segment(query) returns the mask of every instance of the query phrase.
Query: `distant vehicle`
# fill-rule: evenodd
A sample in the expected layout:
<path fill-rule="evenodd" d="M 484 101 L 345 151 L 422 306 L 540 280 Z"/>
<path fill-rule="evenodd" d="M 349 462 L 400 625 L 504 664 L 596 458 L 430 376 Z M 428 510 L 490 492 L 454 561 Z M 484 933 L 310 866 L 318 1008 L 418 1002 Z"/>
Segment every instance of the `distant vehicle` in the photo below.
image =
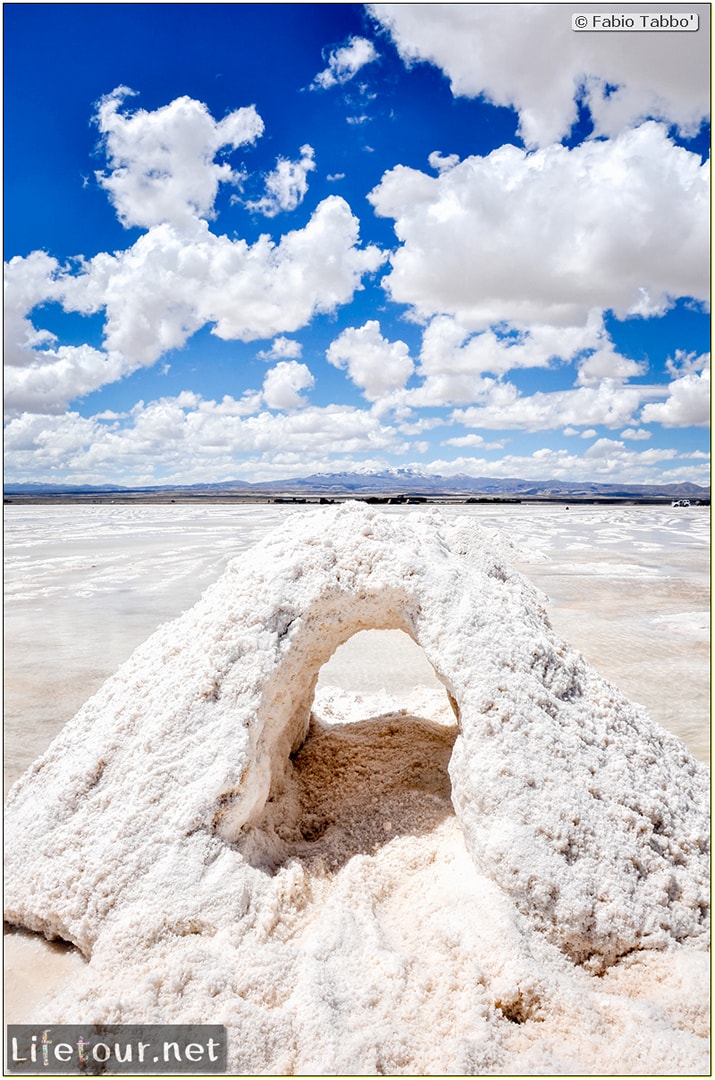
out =
<path fill-rule="evenodd" d="M 672 507 L 690 507 L 690 500 L 686 499 L 682 499 L 680 500 L 673 500 L 671 504 Z"/>

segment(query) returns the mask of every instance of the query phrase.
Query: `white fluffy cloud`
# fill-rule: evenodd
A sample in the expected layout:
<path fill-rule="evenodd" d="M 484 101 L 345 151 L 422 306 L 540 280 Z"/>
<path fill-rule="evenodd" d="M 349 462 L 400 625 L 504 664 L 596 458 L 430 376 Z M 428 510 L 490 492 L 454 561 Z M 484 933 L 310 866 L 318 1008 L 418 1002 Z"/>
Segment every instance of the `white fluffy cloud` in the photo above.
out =
<path fill-rule="evenodd" d="M 85 453 L 102 434 L 106 434 L 106 426 L 93 418 L 85 418 L 76 413 L 65 413 L 61 415 L 36 415 L 24 413 L 6 423 L 4 438 L 6 468 L 15 475 L 24 476 L 32 479 L 36 477 L 50 477 L 58 469 L 63 475 L 79 453 Z"/>
<path fill-rule="evenodd" d="M 590 462 L 599 461 L 606 464 L 607 472 L 617 472 L 621 470 L 624 458 L 631 456 L 636 457 L 641 463 L 650 465 L 673 459 L 678 456 L 676 451 L 672 449 L 660 449 L 654 448 L 638 452 L 627 450 L 622 441 L 605 438 L 599 438 L 584 452 L 584 459 Z M 601 471 L 605 471 L 602 466 Z"/>
<path fill-rule="evenodd" d="M 313 88 L 327 89 L 347 82 L 353 78 L 362 67 L 378 58 L 378 54 L 373 44 L 370 40 L 357 36 L 352 36 L 346 45 L 335 48 L 328 56 L 328 66 L 316 76 L 312 85 Z"/>
<path fill-rule="evenodd" d="M 452 412 L 452 419 L 469 427 L 489 429 L 519 429 L 532 432 L 554 430 L 565 426 L 577 428 L 599 426 L 614 428 L 630 424 L 645 395 L 653 392 L 651 388 L 628 386 L 613 380 L 604 380 L 596 388 L 582 387 L 572 390 L 536 393 L 529 395 L 520 395 L 516 387 L 509 383 L 486 382 L 483 391 L 483 401 L 476 405 Z"/>
<path fill-rule="evenodd" d="M 367 401 L 376 401 L 385 395 L 403 388 L 413 372 L 415 366 L 409 355 L 408 346 L 401 340 L 391 342 L 382 336 L 379 322 L 372 319 L 359 328 L 348 327 L 331 344 L 326 353 L 327 360 L 336 367 L 347 370 L 350 378 L 363 392 Z"/>
<path fill-rule="evenodd" d="M 35 411 L 39 405 L 42 411 L 48 413 L 58 413 L 64 411 L 72 399 L 83 396 L 121 377 L 125 370 L 120 358 L 115 355 L 109 355 L 88 345 L 80 345 L 37 350 L 25 366 L 8 367 L 5 377 L 5 408 L 9 414 L 24 410 Z"/>
<path fill-rule="evenodd" d="M 680 349 L 676 349 L 674 355 L 666 360 L 666 369 L 674 378 L 678 378 L 686 374 L 692 374 L 700 372 L 710 367 L 710 353 L 704 353 L 699 355 L 695 352 L 690 352 Z"/>
<path fill-rule="evenodd" d="M 196 216 L 211 218 L 219 182 L 236 184 L 243 178 L 227 163 L 216 164 L 214 158 L 223 147 L 234 149 L 254 141 L 262 134 L 264 125 L 254 106 L 239 108 L 216 122 L 203 103 L 184 96 L 152 112 L 141 109 L 131 112 L 122 111 L 125 99 L 134 92 L 121 86 L 100 101 L 96 117 L 107 159 L 108 172 L 96 172 L 97 180 L 108 193 L 122 224 L 147 228 L 162 222 L 172 222 L 176 227 Z"/>
<path fill-rule="evenodd" d="M 277 410 L 301 408 L 307 404 L 306 399 L 301 395 L 301 391 L 311 389 L 315 382 L 314 377 L 307 366 L 294 360 L 280 362 L 266 374 L 263 385 L 263 398 L 268 408 Z"/>
<path fill-rule="evenodd" d="M 458 155 L 454 154 L 444 156 L 437 151 L 433 151 L 428 158 L 429 166 L 440 173 L 449 170 L 459 163 L 460 159 Z"/>
<path fill-rule="evenodd" d="M 118 356 L 110 355 L 87 344 L 78 346 L 58 345 L 54 334 L 34 326 L 28 316 L 36 306 L 48 301 L 61 301 L 63 293 L 63 280 L 68 271 L 43 251 L 35 251 L 25 258 L 15 257 L 5 266 L 5 352 L 4 403 L 8 415 L 24 410 L 58 413 L 64 410 L 72 398 L 86 394 L 121 377 L 127 369 Z"/>
<path fill-rule="evenodd" d="M 678 125 L 684 134 L 694 134 L 709 112 L 709 44 L 706 32 L 673 34 L 654 33 L 574 33 L 571 28 L 572 6 L 556 4 L 379 4 L 368 6 L 373 17 L 389 31 L 404 62 L 427 61 L 439 67 L 450 80 L 455 96 L 483 97 L 494 104 L 512 107 L 519 113 L 520 134 L 528 146 L 543 146 L 566 137 L 577 118 L 577 98 L 586 101 L 592 113 L 596 134 L 613 135 L 649 116 Z"/>
<path fill-rule="evenodd" d="M 307 174 L 315 169 L 314 150 L 312 146 L 306 144 L 300 148 L 301 159 L 295 162 L 282 158 L 278 158 L 276 168 L 266 178 L 266 193 L 261 199 L 246 203 L 248 209 L 259 212 L 271 218 L 283 211 L 292 211 L 303 201 L 308 189 Z"/>
<path fill-rule="evenodd" d="M 250 341 L 298 330 L 316 314 L 331 312 L 351 299 L 364 274 L 377 270 L 385 258 L 375 246 L 359 248 L 359 223 L 344 199 L 332 195 L 319 204 L 304 228 L 286 233 L 277 242 L 264 234 L 253 244 L 211 232 L 208 226 L 219 182 L 237 182 L 231 166 L 213 162 L 222 147 L 235 148 L 256 139 L 264 125 L 253 106 L 233 111 L 216 122 L 202 103 L 184 96 L 153 112 L 121 110 L 126 97 L 133 92 L 121 87 L 100 101 L 97 118 L 110 168 L 98 176 L 124 224 L 145 226 L 147 231 L 126 250 L 75 258 L 65 267 L 42 251 L 12 259 L 6 268 L 6 361 L 11 371 L 6 385 L 8 408 L 51 413 L 66 407 L 71 401 L 154 362 L 168 351 L 182 347 L 191 335 L 207 324 L 222 339 Z M 32 323 L 30 316 L 47 301 L 57 302 L 68 312 L 105 315 L 102 349 L 90 344 L 58 345 L 54 334 Z M 301 163 L 283 162 L 269 180 L 269 200 L 276 208 L 291 208 L 303 197 L 306 173 L 314 167 L 312 147 L 304 145 Z M 295 359 L 301 349 L 276 341 L 272 358 Z"/>
<path fill-rule="evenodd" d="M 579 383 L 596 387 L 602 380 L 621 381 L 643 373 L 644 368 L 616 351 L 599 311 L 593 309 L 582 326 L 555 326 L 537 323 L 527 328 L 504 326 L 473 333 L 452 316 L 440 315 L 432 319 L 424 331 L 416 373 L 423 381 L 399 397 L 405 405 L 423 407 L 468 404 L 486 399 L 494 402 L 511 394 L 509 385 L 495 381 L 514 369 L 549 368 L 578 361 Z"/>
<path fill-rule="evenodd" d="M 144 365 L 152 364 L 170 349 L 181 348 L 191 335 L 207 323 L 221 339 L 250 341 L 298 330 L 318 312 L 328 312 L 349 301 L 360 286 L 363 274 L 376 270 L 384 258 L 375 246 L 359 249 L 358 222 L 343 199 L 332 195 L 320 203 L 304 228 L 284 234 L 277 244 L 264 234 L 252 245 L 210 232 L 207 222 L 195 218 L 178 228 L 172 222 L 154 226 L 129 248 L 114 254 L 102 253 L 83 263 L 77 273 L 38 253 L 11 261 L 8 275 L 10 352 L 17 366 L 27 370 L 13 376 L 19 404 L 45 412 L 116 379 Z M 59 300 L 67 311 L 105 314 L 103 351 L 62 347 L 65 351 L 54 351 L 52 337 L 34 328 L 26 316 L 45 299 Z"/>
<path fill-rule="evenodd" d="M 5 453 L 6 475 L 46 481 L 70 474 L 75 482 L 139 484 L 174 482 L 186 483 L 233 478 L 272 479 L 338 470 L 385 469 L 396 456 L 424 453 L 429 447 L 404 437 L 404 430 L 380 420 L 374 410 L 334 404 L 324 408 L 309 406 L 284 413 L 265 410 L 260 392 L 248 393 L 238 400 L 226 395 L 219 402 L 188 391 L 175 396 L 133 406 L 128 416 L 105 412 L 86 418 L 72 412 L 54 416 L 24 414 L 10 420 L 6 428 Z M 447 439 L 443 444 L 471 450 L 469 457 L 413 463 L 416 469 L 447 476 L 462 473 L 484 476 L 644 482 L 663 482 L 682 479 L 708 483 L 708 458 L 702 453 L 681 455 L 671 448 L 655 448 L 640 452 L 627 448 L 621 439 L 598 439 L 580 455 L 546 445 L 532 454 L 500 455 L 497 460 L 476 456 L 478 452 L 501 448 L 505 442 L 488 443 L 477 433 Z M 674 463 L 666 472 L 663 463 Z"/>
<path fill-rule="evenodd" d="M 267 350 L 259 350 L 257 354 L 258 358 L 266 361 L 270 361 L 276 359 L 298 359 L 302 354 L 302 347 L 301 343 L 294 339 L 289 339 L 283 336 L 279 336 L 272 342 L 271 347 Z"/>
<path fill-rule="evenodd" d="M 57 260 L 42 251 L 35 251 L 26 257 L 15 257 L 5 264 L 4 329 L 4 362 L 6 367 L 23 366 L 31 361 L 33 348 L 52 346 L 56 340 L 55 335 L 45 330 L 37 329 L 28 317 L 36 306 L 60 298 L 62 271 Z"/>
<path fill-rule="evenodd" d="M 360 228 L 347 203 L 333 194 L 318 205 L 305 228 L 285 233 L 277 244 L 264 234 L 253 245 L 210 232 L 204 222 L 197 221 L 190 239 L 166 224 L 152 229 L 120 255 L 98 255 L 87 264 L 86 274 L 68 287 L 66 305 L 76 303 L 79 310 L 107 309 L 106 346 L 151 363 L 168 348 L 180 346 L 194 330 L 207 323 L 215 324 L 213 332 L 220 338 L 249 341 L 295 330 L 308 322 L 316 311 L 330 311 L 351 298 L 364 273 L 378 268 L 382 258 L 376 247 L 356 248 Z"/>
<path fill-rule="evenodd" d="M 145 483 L 241 476 L 267 478 L 390 462 L 381 456 L 429 453 L 430 443 L 413 441 L 435 426 L 446 427 L 442 445 L 473 454 L 456 462 L 432 464 L 431 471 L 503 475 L 661 479 L 661 463 L 675 459 L 674 450 L 626 446 L 652 437 L 644 425 L 706 425 L 709 418 L 709 358 L 677 353 L 669 364 L 670 386 L 628 385 L 645 367 L 617 351 L 604 326 L 603 309 L 612 308 L 619 315 L 660 313 L 678 296 L 708 299 L 708 167 L 667 139 L 665 128 L 654 123 L 570 150 L 555 145 L 527 153 L 508 145 L 481 159 L 433 151 L 428 160 L 436 176 L 399 166 L 387 173 L 370 197 L 377 214 L 393 218 L 400 246 L 392 256 L 386 290 L 424 324 L 421 351 L 414 361 L 404 340 L 388 341 L 376 319 L 343 330 L 326 350 L 326 361 L 347 374 L 373 408 L 315 407 L 307 399 L 315 381 L 298 341 L 287 336 L 346 303 L 387 257 L 374 246 L 360 247 L 358 221 L 344 198 L 323 199 L 303 228 L 248 243 L 209 228 L 219 183 L 239 185 L 244 178 L 220 155 L 257 139 L 264 125 L 252 105 L 216 122 L 202 103 L 183 97 L 152 113 L 125 109 L 126 89 L 102 99 L 97 117 L 109 164 L 99 178 L 123 223 L 147 229 L 127 250 L 61 263 L 42 251 L 12 259 L 6 268 L 7 470 L 14 476 Z M 256 355 L 273 365 L 243 397 L 209 401 L 192 391 L 135 406 L 128 415 L 107 410 L 90 418 L 61 413 L 74 401 L 182 347 L 203 326 L 224 340 L 271 342 Z M 280 160 L 255 208 L 271 216 L 295 208 L 305 195 L 315 153 L 306 143 L 297 162 Z M 502 449 L 509 440 L 486 442 L 485 431 L 544 432 L 557 429 L 581 436 L 582 457 L 547 447 L 531 456 L 478 461 L 476 453 Z M 42 325 L 45 304 L 104 319 L 103 337 L 65 345 Z M 505 378 L 510 371 L 573 365 L 574 389 L 526 394 Z M 344 83 L 377 54 L 364 38 L 332 54 L 322 86 Z M 450 414 L 416 416 L 413 410 L 454 408 Z M 683 477 L 708 479 L 703 463 Z M 457 16 L 450 5 L 442 5 L 447 28 Z M 605 427 L 619 433 L 618 439 L 599 438 Z"/>
<path fill-rule="evenodd" d="M 400 165 L 386 173 L 369 197 L 378 215 L 393 218 L 401 245 L 391 258 L 391 272 L 384 283 L 392 300 L 411 305 L 418 318 L 450 312 L 472 330 L 505 320 L 523 324 L 543 322 L 573 326 L 585 320 L 591 308 L 612 309 L 620 316 L 663 312 L 675 297 L 687 296 L 706 301 L 709 295 L 709 163 L 702 165 L 699 156 L 674 145 L 661 125 L 649 122 L 612 140 L 587 142 L 571 150 L 556 145 L 530 154 L 506 144 L 485 157 L 470 157 L 436 177 Z"/>
<path fill-rule="evenodd" d="M 632 428 L 625 428 L 620 434 L 622 439 L 625 439 L 633 441 L 646 441 L 652 439 L 652 433 L 646 429 L 640 428 L 636 429 Z"/>
<path fill-rule="evenodd" d="M 192 392 L 135 405 L 126 422 L 85 418 L 71 412 L 58 416 L 24 414 L 11 420 L 6 427 L 6 467 L 9 475 L 48 480 L 60 469 L 78 482 L 154 483 L 175 480 L 182 483 L 247 475 L 250 479 L 269 479 L 329 470 L 340 454 L 340 466 L 384 468 L 388 462 L 374 455 L 407 453 L 413 445 L 392 427 L 381 422 L 371 411 L 336 404 L 321 408 L 310 406 L 286 413 L 260 410 L 260 395 L 249 395 L 239 401 L 225 395 L 222 401 L 207 400 Z M 367 462 L 353 455 L 373 455 Z"/>
<path fill-rule="evenodd" d="M 597 386 L 603 379 L 625 380 L 642 375 L 646 369 L 646 365 L 625 357 L 617 352 L 611 342 L 604 344 L 579 363 L 578 384 L 586 386 Z"/>
<path fill-rule="evenodd" d="M 591 312 L 583 326 L 557 327 L 536 323 L 528 328 L 499 334 L 493 329 L 473 334 L 451 316 L 436 316 L 425 329 L 420 356 L 420 373 L 427 375 L 446 372 L 457 375 L 485 374 L 500 375 L 517 368 L 547 367 L 552 360 L 570 361 L 580 351 L 597 348 L 609 340 L 599 312 Z"/>
<path fill-rule="evenodd" d="M 467 448 L 486 450 L 503 448 L 505 444 L 504 440 L 492 442 L 487 442 L 482 436 L 475 434 L 467 434 L 469 435 L 454 437 L 443 441 L 441 445 L 466 449 Z"/>
<path fill-rule="evenodd" d="M 667 391 L 668 396 L 664 402 L 650 403 L 644 406 L 640 418 L 642 422 L 657 422 L 666 427 L 708 426 L 710 421 L 710 356 L 706 354 L 700 357 L 684 356 L 680 354 L 681 368 L 676 364 L 671 366 L 671 370 L 675 373 L 682 371 L 668 386 Z"/>
<path fill-rule="evenodd" d="M 294 331 L 306 324 L 316 312 L 327 312 L 351 299 L 364 273 L 376 270 L 383 258 L 375 247 L 358 249 L 358 222 L 343 199 L 332 195 L 321 202 L 304 228 L 285 233 L 277 244 L 264 234 L 252 245 L 212 233 L 204 222 L 196 221 L 192 235 L 180 234 L 169 224 L 154 227 L 126 251 L 115 255 L 102 254 L 88 262 L 85 275 L 68 283 L 65 304 L 81 310 L 107 309 L 106 346 L 150 363 L 168 349 L 178 347 L 200 326 L 213 323 L 213 332 L 222 339 L 249 341 Z"/>
<path fill-rule="evenodd" d="M 663 483 L 687 480 L 708 483 L 707 466 L 664 469 L 663 463 L 677 460 L 680 455 L 673 449 L 637 451 L 626 448 L 620 441 L 601 439 L 580 456 L 566 450 L 543 447 L 529 455 L 503 455 L 496 461 L 487 458 L 463 457 L 452 460 L 434 460 L 424 468 L 428 474 L 446 476 L 464 474 L 489 477 L 511 478 L 515 477 L 537 480 L 551 479 L 577 482 L 630 483 Z"/>

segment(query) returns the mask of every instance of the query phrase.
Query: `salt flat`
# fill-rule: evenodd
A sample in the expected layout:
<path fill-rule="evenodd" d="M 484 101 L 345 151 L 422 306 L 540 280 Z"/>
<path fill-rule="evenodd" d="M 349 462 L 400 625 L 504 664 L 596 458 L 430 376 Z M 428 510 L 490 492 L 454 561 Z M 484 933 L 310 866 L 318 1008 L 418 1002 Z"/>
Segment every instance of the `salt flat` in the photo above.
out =
<path fill-rule="evenodd" d="M 447 775 L 444 792 L 434 780 L 435 820 L 417 835 L 379 788 L 365 792 L 365 806 L 375 799 L 385 842 L 356 854 L 328 875 L 290 861 L 274 876 L 264 907 L 248 928 L 253 967 L 234 974 L 206 969 L 190 938 L 179 938 L 166 955 L 166 980 L 157 982 L 148 966 L 138 995 L 148 1010 L 173 1009 L 182 969 L 195 964 L 210 983 L 236 986 L 236 1008 L 243 1018 L 256 1014 L 253 1042 L 246 1049 L 246 1071 L 323 1071 L 326 1060 L 345 1072 L 706 1072 L 707 956 L 692 950 L 634 955 L 596 979 L 567 962 L 553 947 L 527 936 L 490 882 L 475 870 L 449 805 Z M 294 507 L 8 507 L 6 551 L 8 724 L 6 765 L 11 781 L 30 763 L 77 708 L 159 624 L 191 606 L 228 562 L 289 516 Z M 468 516 L 508 538 L 511 562 L 548 596 L 548 613 L 557 633 L 580 649 L 592 665 L 682 739 L 700 759 L 708 756 L 709 513 L 704 508 L 519 506 L 440 507 L 445 518 Z M 393 709 L 450 727 L 454 721 L 444 691 L 420 650 L 399 631 L 370 631 L 350 639 L 321 670 L 314 711 L 326 725 L 365 724 Z M 9 969 L 8 1021 L 53 1017 L 52 991 L 75 1003 L 78 1019 L 121 1013 L 116 984 L 99 996 L 88 980 L 88 966 L 79 954 L 16 931 L 6 938 Z M 344 1051 L 330 1040 L 331 1018 L 352 1000 L 355 1028 L 343 1033 Z M 296 1008 L 302 1019 L 302 1046 L 291 1043 L 288 1019 Z M 264 1018 L 284 1016 L 286 1038 Z M 354 752 L 354 766 L 369 770 L 369 760 Z M 413 510 L 398 506 L 383 512 L 405 517 Z M 299 968 L 287 962 L 288 954 L 304 957 Z"/>
<path fill-rule="evenodd" d="M 232 559 L 301 507 L 130 506 L 96 505 L 5 507 L 5 784 L 14 782 L 78 708 L 158 625 L 190 607 Z M 709 760 L 709 512 L 708 508 L 550 506 L 524 505 L 439 507 L 446 518 L 467 515 L 488 527 L 499 529 L 517 548 L 512 563 L 546 593 L 553 628 L 630 697 L 646 706 L 656 720 L 681 737 L 700 760 Z M 392 664 L 382 645 L 361 668 L 373 684 L 386 678 L 407 688 L 424 678 L 405 666 L 404 656 Z M 411 507 L 393 507 L 383 512 L 409 516 Z"/>

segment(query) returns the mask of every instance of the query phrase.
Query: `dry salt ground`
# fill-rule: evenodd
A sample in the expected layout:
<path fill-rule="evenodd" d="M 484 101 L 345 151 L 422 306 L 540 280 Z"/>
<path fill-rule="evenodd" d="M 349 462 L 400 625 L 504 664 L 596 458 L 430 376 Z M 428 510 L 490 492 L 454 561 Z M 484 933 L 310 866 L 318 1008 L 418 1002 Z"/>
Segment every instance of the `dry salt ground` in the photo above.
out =
<path fill-rule="evenodd" d="M 226 1022 L 232 1033 L 231 1068 L 236 1071 L 290 1073 L 707 1073 L 708 967 L 706 924 L 707 771 L 550 630 L 540 594 L 508 566 L 520 552 L 472 519 L 413 513 L 406 517 L 348 507 L 294 517 L 256 550 L 238 559 L 197 608 L 150 639 L 85 708 L 14 791 L 8 810 L 10 920 L 78 944 L 89 962 L 55 948 L 57 993 L 43 1002 L 36 986 L 18 987 L 23 1021 Z M 369 639 L 413 675 L 414 689 L 396 696 L 389 679 L 366 690 L 353 640 L 320 669 L 343 637 L 379 625 L 392 636 Z M 16 956 L 48 957 L 41 938 L 15 934 Z M 691 629 L 700 621 L 687 611 L 651 616 Z M 432 666 L 406 637 L 417 638 Z"/>

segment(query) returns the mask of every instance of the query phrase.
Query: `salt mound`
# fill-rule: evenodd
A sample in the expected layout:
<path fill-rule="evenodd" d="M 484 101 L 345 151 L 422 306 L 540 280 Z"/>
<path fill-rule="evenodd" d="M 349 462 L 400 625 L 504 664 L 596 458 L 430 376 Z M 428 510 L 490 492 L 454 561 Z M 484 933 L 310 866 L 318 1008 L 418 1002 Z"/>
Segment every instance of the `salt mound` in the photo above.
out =
<path fill-rule="evenodd" d="M 88 1019 L 227 1022 L 242 1031 L 231 1067 L 240 1071 L 430 1071 L 431 1034 L 416 1062 L 414 1033 L 398 1046 L 367 1049 L 354 1018 L 384 1006 L 393 1019 L 404 1011 L 405 979 L 388 956 L 377 983 L 356 960 L 371 944 L 359 915 L 362 903 L 383 910 L 381 934 L 406 935 L 398 914 L 404 902 L 380 893 L 381 867 L 396 859 L 406 897 L 410 878 L 435 859 L 430 837 L 441 835 L 448 849 L 460 825 L 474 871 L 461 869 L 422 927 L 453 941 L 445 921 L 451 904 L 474 903 L 490 925 L 470 930 L 484 971 L 467 977 L 484 991 L 463 1040 L 445 1032 L 435 1071 L 485 1071 L 500 1059 L 491 1036 L 494 1022 L 544 1021 L 544 987 L 534 972 L 548 960 L 554 986 L 577 970 L 601 972 L 635 951 L 708 948 L 708 774 L 677 739 L 661 729 L 553 634 L 537 591 L 503 561 L 490 536 L 470 519 L 448 523 L 435 511 L 398 518 L 355 504 L 295 516 L 226 570 L 195 607 L 154 634 L 80 711 L 11 791 L 6 812 L 6 920 L 75 943 L 102 973 L 81 998 Z M 359 629 L 402 629 L 421 645 L 452 701 L 459 731 L 393 715 L 330 733 L 310 718 L 319 667 Z M 331 769 L 357 756 L 364 775 L 380 770 L 384 761 L 412 753 L 399 784 L 410 795 L 389 809 L 389 785 L 380 792 L 381 823 L 367 825 L 356 771 L 330 795 Z M 321 997 L 334 958 L 341 958 L 322 1019 L 307 1016 L 292 1000 Z M 119 957 L 132 984 L 107 989 Z M 440 763 L 448 762 L 455 819 L 450 817 Z M 552 1060 L 524 1052 L 522 1065 L 557 1068 Z M 316 1041 L 319 1024 L 334 1028 L 334 1045 Z M 488 938 L 512 959 L 489 959 Z M 336 813 L 353 822 L 338 835 L 333 827 Z M 697 1062 L 697 1051 L 680 1046 L 681 1060 Z"/>

